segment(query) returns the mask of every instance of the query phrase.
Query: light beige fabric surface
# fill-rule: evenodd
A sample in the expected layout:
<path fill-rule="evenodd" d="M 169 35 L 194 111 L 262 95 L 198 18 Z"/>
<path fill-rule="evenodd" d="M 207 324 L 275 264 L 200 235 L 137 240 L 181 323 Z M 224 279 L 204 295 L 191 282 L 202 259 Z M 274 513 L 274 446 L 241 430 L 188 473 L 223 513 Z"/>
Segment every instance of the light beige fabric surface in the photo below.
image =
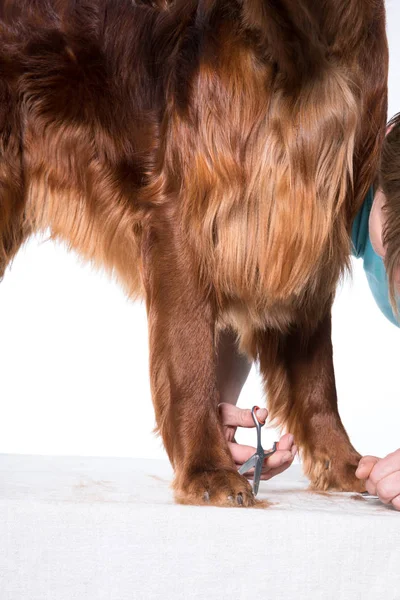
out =
<path fill-rule="evenodd" d="M 400 599 L 400 514 L 374 501 L 354 499 L 351 494 L 313 495 L 306 490 L 307 485 L 297 466 L 270 482 L 261 484 L 260 498 L 269 498 L 275 505 L 267 509 L 229 509 L 186 507 L 174 505 L 169 485 L 172 469 L 164 462 L 127 459 L 57 458 L 0 455 L 0 600 L 205 600 L 296 599 L 391 600 Z"/>

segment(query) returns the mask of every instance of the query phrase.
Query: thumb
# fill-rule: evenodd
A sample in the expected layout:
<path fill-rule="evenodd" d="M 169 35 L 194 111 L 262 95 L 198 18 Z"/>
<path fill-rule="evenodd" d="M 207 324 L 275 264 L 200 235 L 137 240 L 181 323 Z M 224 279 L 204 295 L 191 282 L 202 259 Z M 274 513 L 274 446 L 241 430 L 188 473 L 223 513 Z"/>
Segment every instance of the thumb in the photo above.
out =
<path fill-rule="evenodd" d="M 356 477 L 362 480 L 368 479 L 370 475 L 373 468 L 379 460 L 379 458 L 372 456 L 366 456 L 361 459 L 358 467 L 356 473 Z"/>

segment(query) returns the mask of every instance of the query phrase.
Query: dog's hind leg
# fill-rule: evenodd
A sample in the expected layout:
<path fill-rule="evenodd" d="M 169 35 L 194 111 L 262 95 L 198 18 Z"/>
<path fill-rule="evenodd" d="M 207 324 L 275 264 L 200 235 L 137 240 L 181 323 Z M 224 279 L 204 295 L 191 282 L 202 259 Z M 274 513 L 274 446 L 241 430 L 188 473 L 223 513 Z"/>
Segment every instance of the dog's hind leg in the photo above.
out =
<path fill-rule="evenodd" d="M 191 262 L 186 246 L 173 225 L 166 220 L 159 224 L 153 233 L 147 232 L 143 245 L 142 257 L 149 325 L 151 386 L 158 428 L 175 471 L 174 489 L 177 501 L 186 504 L 210 504 L 222 506 L 250 506 L 255 503 L 251 487 L 246 479 L 238 474 L 228 448 L 218 416 L 218 405 L 219 399 L 216 376 L 216 356 L 214 342 L 214 318 L 213 303 L 204 289 L 200 287 L 198 271 Z"/>
<path fill-rule="evenodd" d="M 338 412 L 331 341 L 331 317 L 329 313 L 311 334 L 300 328 L 287 335 L 280 334 L 276 332 L 263 332 L 258 341 L 258 350 L 260 361 L 260 368 L 266 383 L 267 396 L 270 415 L 277 423 L 295 436 L 295 440 L 301 450 L 304 471 L 309 478 L 313 487 L 322 490 L 334 489 L 344 491 L 363 491 L 364 485 L 354 476 L 360 457 L 351 444 Z"/>

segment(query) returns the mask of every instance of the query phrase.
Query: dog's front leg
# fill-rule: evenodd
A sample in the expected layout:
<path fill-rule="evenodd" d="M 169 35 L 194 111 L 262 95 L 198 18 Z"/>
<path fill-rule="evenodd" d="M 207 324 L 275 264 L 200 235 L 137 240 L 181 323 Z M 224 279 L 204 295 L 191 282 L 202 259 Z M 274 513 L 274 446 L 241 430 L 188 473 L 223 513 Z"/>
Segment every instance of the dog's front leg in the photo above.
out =
<path fill-rule="evenodd" d="M 304 470 L 315 489 L 324 490 L 333 489 L 343 491 L 362 491 L 365 485 L 354 476 L 361 457 L 351 444 L 338 412 L 331 339 L 331 317 L 328 313 L 311 333 L 301 326 L 286 335 L 277 332 L 263 333 L 259 341 L 260 368 L 265 380 L 271 417 L 276 419 L 281 426 L 294 435 L 301 452 Z"/>
<path fill-rule="evenodd" d="M 216 380 L 216 360 L 214 344 L 214 316 L 213 305 L 209 295 L 199 285 L 199 275 L 192 262 L 185 247 L 173 227 L 164 222 L 162 227 L 148 235 L 143 245 L 143 270 L 149 325 L 151 386 L 157 425 L 175 472 L 174 486 L 176 501 L 187 504 L 240 505 L 249 506 L 255 503 L 251 487 L 245 478 L 238 474 L 228 448 L 218 416 L 218 394 Z"/>

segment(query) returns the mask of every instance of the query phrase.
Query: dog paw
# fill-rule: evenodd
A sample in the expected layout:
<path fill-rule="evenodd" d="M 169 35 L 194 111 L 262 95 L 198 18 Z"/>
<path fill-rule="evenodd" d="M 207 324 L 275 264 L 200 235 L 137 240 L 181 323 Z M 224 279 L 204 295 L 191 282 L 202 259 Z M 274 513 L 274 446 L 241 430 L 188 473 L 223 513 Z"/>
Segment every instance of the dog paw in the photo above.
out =
<path fill-rule="evenodd" d="M 361 492 L 365 491 L 365 482 L 357 478 L 355 474 L 361 457 L 357 452 L 341 459 L 332 459 L 325 457 L 314 461 L 307 473 L 310 479 L 312 489 L 322 491 Z"/>
<path fill-rule="evenodd" d="M 251 507 L 255 505 L 256 501 L 251 487 L 248 481 L 236 471 L 220 469 L 213 471 L 206 471 L 188 476 L 183 479 L 179 478 L 175 486 L 175 498 L 178 503 L 189 505 L 206 505 L 230 507 Z"/>

